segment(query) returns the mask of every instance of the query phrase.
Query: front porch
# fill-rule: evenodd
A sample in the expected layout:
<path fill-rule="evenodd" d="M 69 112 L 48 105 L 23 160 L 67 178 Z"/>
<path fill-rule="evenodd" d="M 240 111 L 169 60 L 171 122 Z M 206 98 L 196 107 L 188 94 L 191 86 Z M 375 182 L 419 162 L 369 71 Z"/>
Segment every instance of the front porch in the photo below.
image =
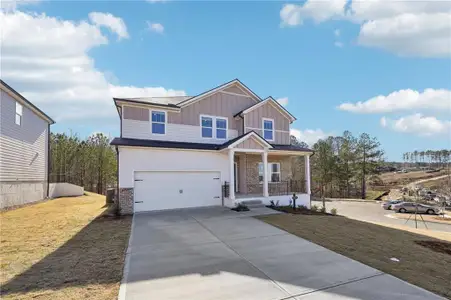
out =
<path fill-rule="evenodd" d="M 224 181 L 223 188 L 223 201 L 224 205 L 233 207 L 242 202 L 253 200 L 260 200 L 264 205 L 269 205 L 271 201 L 279 202 L 279 205 L 287 205 L 290 203 L 293 193 L 297 195 L 296 205 L 301 205 L 310 206 L 310 164 L 309 159 L 312 152 L 291 150 L 276 150 L 264 140 L 260 141 L 261 137 L 257 136 L 251 136 L 251 143 L 248 139 L 231 145 L 227 148 L 229 161 L 229 171 L 230 177 Z M 246 142 L 246 147 L 241 146 Z"/>

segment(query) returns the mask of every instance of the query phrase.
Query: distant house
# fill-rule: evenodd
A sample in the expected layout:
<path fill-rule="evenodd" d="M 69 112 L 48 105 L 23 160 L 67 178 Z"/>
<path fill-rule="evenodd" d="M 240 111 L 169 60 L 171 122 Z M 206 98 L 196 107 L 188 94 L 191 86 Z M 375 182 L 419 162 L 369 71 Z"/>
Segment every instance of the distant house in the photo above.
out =
<path fill-rule="evenodd" d="M 0 103 L 0 208 L 4 208 L 36 201 L 41 200 L 48 197 L 49 189 L 49 145 L 50 125 L 55 123 L 51 118 L 16 91 L 2 80 L 0 80 L 0 88 L 1 92 Z"/>
<path fill-rule="evenodd" d="M 310 168 L 309 159 L 314 151 L 290 144 L 290 125 L 296 118 L 270 96 L 263 100 L 240 81 L 236 79 L 193 97 L 114 98 L 121 122 L 121 136 L 112 141 L 118 152 L 119 201 L 121 212 L 126 213 L 205 206 L 227 206 L 232 207 L 240 203 L 258 202 L 268 204 L 272 201 L 285 205 L 289 204 L 293 193 L 299 195 L 296 204 L 310 206 Z M 304 175 L 301 179 L 295 178 L 292 161 L 296 157 L 304 157 Z"/>

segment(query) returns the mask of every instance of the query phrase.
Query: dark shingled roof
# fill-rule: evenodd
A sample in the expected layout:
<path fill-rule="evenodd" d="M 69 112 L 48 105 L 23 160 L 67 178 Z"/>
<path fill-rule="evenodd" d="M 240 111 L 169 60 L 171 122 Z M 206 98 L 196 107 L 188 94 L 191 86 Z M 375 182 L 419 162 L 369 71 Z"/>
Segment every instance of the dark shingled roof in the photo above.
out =
<path fill-rule="evenodd" d="M 223 144 L 196 143 L 184 142 L 165 141 L 159 140 L 150 140 L 127 138 L 114 138 L 110 144 L 114 146 L 129 146 L 142 147 L 165 148 L 181 149 L 204 150 L 221 150 L 226 148 L 233 143 L 239 139 L 251 133 L 252 131 L 247 133 L 236 138 L 230 140 Z M 303 148 L 292 145 L 280 145 L 272 144 L 273 147 L 272 150 L 289 151 L 312 152 L 314 151 L 307 148 Z"/>
<path fill-rule="evenodd" d="M 180 108 L 180 107 L 174 104 L 165 104 L 153 102 L 136 100 L 127 98 L 113 98 L 115 102 L 118 101 L 126 101 L 131 103 L 144 104 L 156 106 L 166 107 L 175 108 Z"/>

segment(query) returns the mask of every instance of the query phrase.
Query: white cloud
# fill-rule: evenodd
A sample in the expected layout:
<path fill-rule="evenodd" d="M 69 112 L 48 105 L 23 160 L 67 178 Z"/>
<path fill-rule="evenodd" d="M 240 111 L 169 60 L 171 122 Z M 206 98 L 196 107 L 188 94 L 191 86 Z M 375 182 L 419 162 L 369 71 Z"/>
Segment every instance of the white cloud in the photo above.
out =
<path fill-rule="evenodd" d="M 128 38 L 129 36 L 126 26 L 124 22 L 121 18 L 113 16 L 112 14 L 108 13 L 95 12 L 91 12 L 89 15 L 90 20 L 96 25 L 98 26 L 102 26 L 106 27 L 110 30 L 118 35 L 119 39 L 124 38 Z"/>
<path fill-rule="evenodd" d="M 388 119 L 384 117 L 381 120 L 381 124 L 385 124 L 384 127 L 387 127 L 395 131 L 403 133 L 414 134 L 420 136 L 434 136 L 441 135 L 451 137 L 451 121 L 443 121 L 431 116 L 424 116 L 418 113 L 408 116 L 404 117 L 394 120 Z"/>
<path fill-rule="evenodd" d="M 380 48 L 405 56 L 421 56 L 426 57 L 430 56 L 437 57 L 448 56 L 451 52 L 451 44 L 450 40 L 451 34 L 451 14 L 447 13 L 442 13 L 428 14 L 423 13 L 419 14 L 403 14 L 388 18 L 373 20 L 366 22 L 362 25 L 358 39 L 358 43 L 364 46 Z"/>
<path fill-rule="evenodd" d="M 149 21 L 146 22 L 149 30 L 157 33 L 162 34 L 164 31 L 164 26 L 162 24 L 158 23 L 152 23 Z"/>
<path fill-rule="evenodd" d="M 384 117 L 383 117 L 380 119 L 380 123 L 382 127 L 386 127 L 387 125 L 387 119 Z"/>
<path fill-rule="evenodd" d="M 438 111 L 443 110 L 451 111 L 451 91 L 443 89 L 427 89 L 422 92 L 415 91 L 415 90 L 408 89 L 406 90 L 402 90 L 396 91 L 386 96 L 380 95 L 363 102 L 351 103 L 344 103 L 337 107 L 341 110 L 358 113 L 384 113 L 397 111 L 418 110 L 434 110 Z"/>
<path fill-rule="evenodd" d="M 341 42 L 337 41 L 334 43 L 334 47 L 335 46 L 339 48 L 341 48 L 345 45 Z"/>
<path fill-rule="evenodd" d="M 327 133 L 320 129 L 305 129 L 307 130 L 290 129 L 290 134 L 294 136 L 300 141 L 302 141 L 306 143 L 311 147 L 320 139 L 325 139 L 330 136 L 333 136 L 333 133 Z"/>
<path fill-rule="evenodd" d="M 163 3 L 169 1 L 167 0 L 145 0 L 148 2 L 153 4 L 156 3 Z"/>
<path fill-rule="evenodd" d="M 289 4 L 284 5 L 280 11 L 281 23 L 285 26 L 294 26 L 301 25 L 305 19 L 312 19 L 317 22 L 322 22 L 332 19 L 347 20 L 361 25 L 360 32 L 357 40 L 359 45 L 380 48 L 404 56 L 439 57 L 448 57 L 451 53 L 451 44 L 449 40 L 451 29 L 451 1 L 423 1 L 419 0 L 403 1 L 380 0 L 364 1 L 351 0 L 349 5 L 340 0 L 329 2 L 317 0 L 307 0 L 303 5 Z"/>
<path fill-rule="evenodd" d="M 40 0 L 4 0 L 0 1 L 0 9 L 7 11 L 12 11 L 16 10 L 18 6 L 22 6 L 32 4 L 36 4 L 40 2 Z"/>
<path fill-rule="evenodd" d="M 341 16 L 343 14 L 347 0 L 309 0 L 302 4 L 285 4 L 280 12 L 281 22 L 281 26 L 294 26 L 303 24 L 303 20 L 310 18 L 319 23 L 335 17 Z"/>
<path fill-rule="evenodd" d="M 341 29 L 335 29 L 334 31 L 334 35 L 335 37 L 339 37 L 341 33 L 340 30 Z"/>
<path fill-rule="evenodd" d="M 277 102 L 283 106 L 286 106 L 288 103 L 288 97 L 282 97 L 284 98 L 280 98 L 276 99 Z"/>
<path fill-rule="evenodd" d="M 57 121 L 80 120 L 103 125 L 106 118 L 113 121 L 118 117 L 111 96 L 127 96 L 131 97 L 148 96 L 183 95 L 184 91 L 168 90 L 162 87 L 152 87 L 138 88 L 131 86 L 114 85 L 109 82 L 106 75 L 94 67 L 94 61 L 87 55 L 91 49 L 109 44 L 108 40 L 96 26 L 83 21 L 78 22 L 62 20 L 41 14 L 30 14 L 17 11 L 9 13 L 0 12 L 0 28 L 2 28 L 2 40 L 1 75 L 4 80 Z"/>

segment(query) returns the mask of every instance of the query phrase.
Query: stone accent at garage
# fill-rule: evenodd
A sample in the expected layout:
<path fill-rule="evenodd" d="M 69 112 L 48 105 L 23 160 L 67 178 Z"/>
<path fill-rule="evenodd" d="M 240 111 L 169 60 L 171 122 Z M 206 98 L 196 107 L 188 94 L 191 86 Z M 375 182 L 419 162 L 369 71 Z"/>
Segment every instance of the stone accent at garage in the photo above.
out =
<path fill-rule="evenodd" d="M 134 189 L 132 188 L 119 188 L 119 200 L 120 214 L 122 215 L 126 215 L 133 214 L 133 207 L 134 193 Z"/>

